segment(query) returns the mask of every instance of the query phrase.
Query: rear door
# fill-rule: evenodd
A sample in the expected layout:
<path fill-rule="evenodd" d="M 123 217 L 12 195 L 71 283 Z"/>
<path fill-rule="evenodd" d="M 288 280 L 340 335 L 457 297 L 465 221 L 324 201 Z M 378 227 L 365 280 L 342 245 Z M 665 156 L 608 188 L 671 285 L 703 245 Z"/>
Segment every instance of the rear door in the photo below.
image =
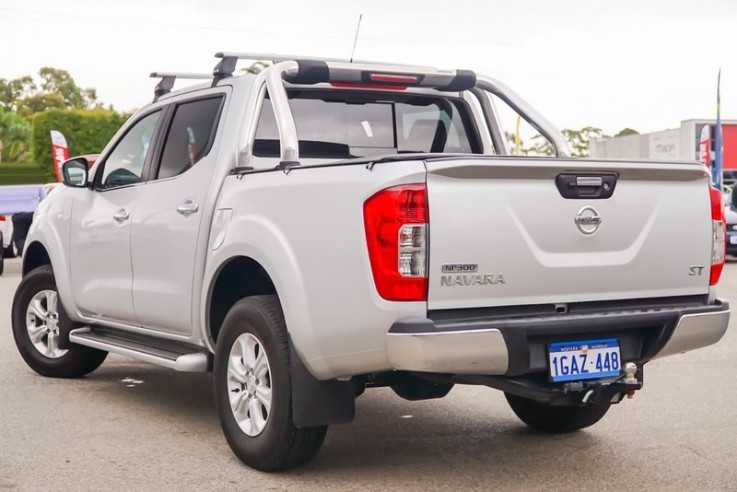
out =
<path fill-rule="evenodd" d="M 210 189 L 217 152 L 214 143 L 225 97 L 221 88 L 211 94 L 174 103 L 169 113 L 171 117 L 162 132 L 163 145 L 157 152 L 149 181 L 139 188 L 136 212 L 132 218 L 131 253 L 133 272 L 133 300 L 137 317 L 142 326 L 152 329 L 184 335 L 192 332 L 192 297 L 198 240 L 206 211 L 205 200 Z"/>
<path fill-rule="evenodd" d="M 702 165 L 682 163 L 609 163 L 597 161 L 478 157 L 427 161 L 428 174 L 427 183 L 430 219 L 429 309 L 464 308 L 679 296 L 707 293 L 711 256 L 711 222 L 708 177 Z"/>

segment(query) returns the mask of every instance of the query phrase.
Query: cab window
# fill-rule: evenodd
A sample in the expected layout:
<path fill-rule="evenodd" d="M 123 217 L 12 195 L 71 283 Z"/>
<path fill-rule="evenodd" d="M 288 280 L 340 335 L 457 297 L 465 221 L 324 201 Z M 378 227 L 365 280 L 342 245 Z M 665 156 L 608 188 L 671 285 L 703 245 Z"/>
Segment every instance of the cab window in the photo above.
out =
<path fill-rule="evenodd" d="M 180 175 L 194 166 L 204 157 L 208 154 L 212 146 L 215 135 L 223 98 L 219 96 L 213 98 L 201 99 L 177 105 L 167 133 L 160 162 L 155 179 L 164 179 Z"/>
<path fill-rule="evenodd" d="M 104 163 L 98 187 L 102 189 L 110 189 L 137 183 L 141 181 L 144 166 L 147 156 L 150 151 L 150 144 L 161 112 L 157 111 L 144 117 L 131 127 L 117 144 Z"/>

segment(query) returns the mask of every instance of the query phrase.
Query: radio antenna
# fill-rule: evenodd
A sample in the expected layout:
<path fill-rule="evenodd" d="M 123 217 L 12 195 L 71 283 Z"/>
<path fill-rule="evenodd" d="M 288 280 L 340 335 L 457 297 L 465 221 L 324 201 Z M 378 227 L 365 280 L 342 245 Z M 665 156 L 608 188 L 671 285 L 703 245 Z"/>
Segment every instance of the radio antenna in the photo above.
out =
<path fill-rule="evenodd" d="M 353 61 L 354 56 L 358 38 L 359 34 L 362 17 L 362 13 L 361 13 L 358 20 L 357 27 L 354 40 L 353 46 L 350 59 L 350 63 L 354 62 Z"/>

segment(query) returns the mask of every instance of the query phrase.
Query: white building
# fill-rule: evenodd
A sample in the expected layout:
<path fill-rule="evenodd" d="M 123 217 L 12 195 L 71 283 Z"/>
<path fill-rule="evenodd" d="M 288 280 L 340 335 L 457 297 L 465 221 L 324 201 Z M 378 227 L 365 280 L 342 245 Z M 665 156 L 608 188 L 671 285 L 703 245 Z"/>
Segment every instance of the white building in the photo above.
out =
<path fill-rule="evenodd" d="M 596 158 L 646 159 L 663 160 L 699 160 L 699 142 L 702 129 L 704 125 L 709 125 L 711 129 L 711 157 L 712 163 L 714 158 L 714 130 L 715 120 L 699 119 L 681 121 L 680 127 L 656 132 L 618 137 L 595 139 L 589 142 L 589 157 Z M 723 120 L 722 124 L 724 159 L 724 182 L 729 185 L 737 180 L 737 120 Z"/>

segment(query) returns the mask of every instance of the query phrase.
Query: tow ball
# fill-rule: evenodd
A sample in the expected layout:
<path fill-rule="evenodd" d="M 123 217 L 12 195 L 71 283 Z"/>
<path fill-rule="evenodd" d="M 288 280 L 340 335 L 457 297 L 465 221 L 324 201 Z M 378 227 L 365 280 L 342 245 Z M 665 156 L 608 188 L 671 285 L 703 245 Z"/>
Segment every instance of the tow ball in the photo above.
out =
<path fill-rule="evenodd" d="M 623 365 L 623 376 L 614 381 L 604 382 L 595 382 L 589 383 L 585 382 L 571 383 L 567 388 L 567 392 L 572 395 L 576 392 L 584 393 L 579 399 L 580 404 L 597 403 L 603 403 L 608 401 L 612 403 L 619 403 L 626 395 L 628 399 L 632 398 L 637 390 L 641 389 L 643 385 L 642 381 L 637 379 L 636 375 L 638 368 L 636 364 L 632 362 L 628 362 Z"/>
<path fill-rule="evenodd" d="M 625 374 L 622 380 L 623 383 L 631 385 L 637 385 L 639 382 L 635 376 L 636 371 L 637 373 L 637 368 L 636 364 L 631 362 L 624 363 L 624 372 Z M 628 399 L 632 399 L 636 390 L 634 387 L 627 390 L 626 394 Z"/>

